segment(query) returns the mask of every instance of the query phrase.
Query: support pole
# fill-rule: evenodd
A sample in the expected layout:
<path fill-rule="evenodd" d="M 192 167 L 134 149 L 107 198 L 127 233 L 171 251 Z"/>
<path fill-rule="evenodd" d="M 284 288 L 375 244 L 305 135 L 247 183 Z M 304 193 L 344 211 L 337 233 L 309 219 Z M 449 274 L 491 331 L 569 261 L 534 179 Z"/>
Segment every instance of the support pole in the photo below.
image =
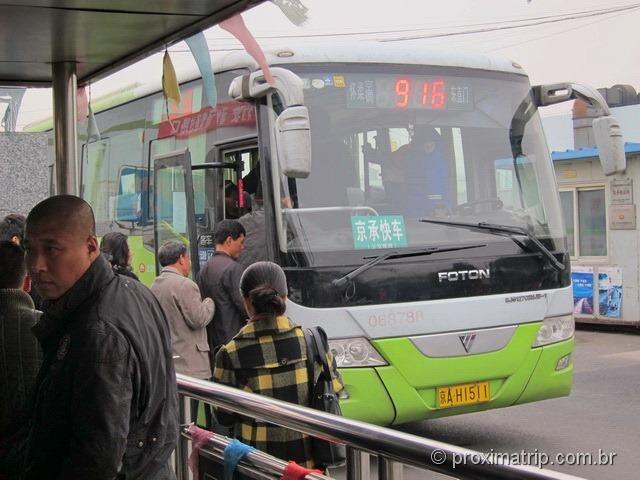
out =
<path fill-rule="evenodd" d="M 378 480 L 402 480 L 403 474 L 403 465 L 381 456 L 378 456 Z"/>
<path fill-rule="evenodd" d="M 371 478 L 370 473 L 370 458 L 369 454 L 347 445 L 346 450 L 346 480 L 365 480 Z"/>
<path fill-rule="evenodd" d="M 74 62 L 56 62 L 52 64 L 53 87 L 53 105 L 54 121 L 56 193 L 78 195 L 77 184 L 77 126 L 76 100 L 77 80 Z"/>
<path fill-rule="evenodd" d="M 189 441 L 182 433 L 182 428 L 179 426 L 179 432 L 178 441 L 175 452 L 176 468 L 176 474 L 177 480 L 190 480 L 189 467 L 188 469 Z M 191 416 L 189 398 L 179 393 L 178 401 L 179 419 L 179 425 L 183 425 L 189 423 Z"/>

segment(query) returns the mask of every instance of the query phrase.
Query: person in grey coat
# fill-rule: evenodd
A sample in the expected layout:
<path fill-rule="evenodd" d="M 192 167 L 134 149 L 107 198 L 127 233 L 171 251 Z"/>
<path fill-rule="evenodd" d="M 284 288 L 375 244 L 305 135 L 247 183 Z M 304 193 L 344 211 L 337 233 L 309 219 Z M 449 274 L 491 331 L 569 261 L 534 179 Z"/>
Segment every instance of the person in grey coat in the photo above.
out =
<path fill-rule="evenodd" d="M 213 319 L 215 308 L 214 301 L 210 298 L 201 299 L 201 294 L 198 285 L 188 277 L 191 267 L 191 262 L 186 245 L 179 242 L 171 241 L 166 243 L 159 249 L 158 256 L 159 263 L 163 267 L 160 274 L 153 282 L 151 290 L 158 299 L 169 321 L 176 372 L 201 379 L 211 379 L 211 372 L 206 327 Z"/>
<path fill-rule="evenodd" d="M 200 289 L 195 282 L 188 278 L 191 267 L 191 262 L 186 245 L 180 242 L 170 241 L 161 246 L 158 252 L 158 260 L 163 269 L 151 286 L 151 290 L 159 301 L 169 322 L 175 369 L 179 373 L 208 381 L 212 377 L 206 327 L 214 317 L 215 305 L 211 298 L 201 299 Z M 191 419 L 196 422 L 198 409 L 198 400 L 191 400 Z M 206 426 L 210 429 L 212 417 L 210 408 L 204 407 Z"/>
<path fill-rule="evenodd" d="M 207 262 L 198 275 L 198 283 L 203 298 L 209 297 L 214 300 L 216 307 L 213 321 L 208 325 L 208 338 L 212 354 L 221 346 L 229 342 L 239 331 L 246 324 L 247 316 L 239 288 L 240 280 L 244 269 L 237 259 L 242 251 L 246 233 L 244 227 L 236 220 L 227 220 L 218 223 L 214 230 L 215 253 Z"/>

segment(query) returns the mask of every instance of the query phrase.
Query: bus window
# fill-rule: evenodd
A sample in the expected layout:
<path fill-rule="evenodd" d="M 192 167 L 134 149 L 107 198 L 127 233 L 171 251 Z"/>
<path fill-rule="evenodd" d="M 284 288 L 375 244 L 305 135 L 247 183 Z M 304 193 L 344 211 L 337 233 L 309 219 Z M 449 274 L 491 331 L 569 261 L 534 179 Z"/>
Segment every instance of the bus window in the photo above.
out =
<path fill-rule="evenodd" d="M 456 184 L 455 186 L 457 195 L 456 200 L 456 204 L 462 204 L 468 202 L 467 189 L 466 170 L 461 133 L 461 128 L 452 128 L 453 153 L 455 160 L 455 174 Z"/>
<path fill-rule="evenodd" d="M 148 216 L 148 212 L 146 207 L 148 204 L 148 193 L 146 189 L 148 174 L 147 169 L 138 167 L 129 166 L 125 166 L 120 169 L 118 187 L 118 194 L 115 201 L 115 221 L 121 221 L 139 223 L 146 223 Z"/>
<path fill-rule="evenodd" d="M 453 155 L 450 147 L 450 129 L 435 128 L 430 126 L 406 124 L 406 126 L 384 128 L 357 134 L 357 140 L 360 160 L 365 162 L 358 169 L 360 177 L 360 185 L 363 186 L 367 205 L 374 207 L 377 211 L 395 215 L 408 212 L 417 218 L 442 207 L 451 207 L 453 193 L 456 189 L 452 174 Z M 349 206 L 362 206 L 364 202 L 354 203 L 350 199 Z M 426 147 L 426 142 L 432 146 Z"/>
<path fill-rule="evenodd" d="M 365 199 L 374 204 L 381 204 L 384 200 L 384 187 L 382 178 L 383 174 L 382 158 L 379 153 L 382 151 L 388 151 L 389 147 L 385 142 L 389 136 L 385 129 L 379 131 L 375 130 L 356 134 L 350 137 L 347 142 L 351 147 L 351 153 L 357 155 L 359 162 L 358 171 L 359 169 L 360 183 L 359 190 L 364 191 L 363 199 L 355 199 L 353 189 L 347 189 L 348 204 L 351 206 L 358 206 L 364 204 Z"/>
<path fill-rule="evenodd" d="M 393 152 L 397 151 L 401 147 L 408 144 L 410 140 L 409 132 L 407 128 L 389 128 L 389 134 L 391 150 Z"/>
<path fill-rule="evenodd" d="M 518 157 L 516 161 L 512 159 L 495 160 L 495 171 L 496 191 L 497 197 L 504 203 L 504 208 L 515 211 L 520 210 L 524 210 L 531 214 L 541 222 L 544 218 L 544 214 L 539 200 L 540 194 L 537 187 L 538 183 L 536 177 L 534 168 L 530 159 L 523 157 Z"/>

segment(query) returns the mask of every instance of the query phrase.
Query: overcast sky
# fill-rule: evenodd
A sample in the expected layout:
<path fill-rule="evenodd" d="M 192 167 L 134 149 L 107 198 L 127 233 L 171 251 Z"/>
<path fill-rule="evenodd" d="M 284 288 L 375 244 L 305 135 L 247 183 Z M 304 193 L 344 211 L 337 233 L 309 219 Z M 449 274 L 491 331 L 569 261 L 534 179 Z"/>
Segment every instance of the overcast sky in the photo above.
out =
<path fill-rule="evenodd" d="M 409 48 L 448 48 L 504 55 L 520 63 L 528 73 L 533 84 L 573 80 L 601 87 L 619 83 L 630 84 L 640 90 L 640 41 L 634 37 L 640 21 L 640 4 L 629 0 L 451 0 L 445 1 L 419 0 L 301 0 L 309 9 L 307 23 L 302 27 L 296 27 L 269 1 L 244 14 L 245 21 L 262 46 L 285 43 L 294 46 L 312 36 L 314 41 L 356 41 L 420 37 L 402 42 Z M 92 86 L 92 95 L 96 97 L 134 82 L 161 76 L 161 54 L 150 58 Z M 25 98 L 22 113 L 18 120 L 19 126 L 50 115 L 50 92 L 30 92 Z M 216 27 L 205 32 L 211 49 L 237 48 L 239 44 L 226 32 Z M 194 64 L 184 44 L 178 44 L 170 49 L 177 71 Z M 463 35 L 433 36 L 461 32 L 477 31 Z M 599 14 L 604 9 L 618 9 L 606 14 Z M 263 38 L 285 36 L 297 36 L 284 39 Z M 619 8 L 636 6 L 626 10 Z"/>

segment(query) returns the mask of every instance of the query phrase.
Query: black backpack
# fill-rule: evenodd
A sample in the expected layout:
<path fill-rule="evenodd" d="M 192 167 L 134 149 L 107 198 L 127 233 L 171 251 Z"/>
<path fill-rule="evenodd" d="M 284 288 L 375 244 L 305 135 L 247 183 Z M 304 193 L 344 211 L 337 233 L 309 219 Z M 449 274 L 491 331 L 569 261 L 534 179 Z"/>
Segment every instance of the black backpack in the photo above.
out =
<path fill-rule="evenodd" d="M 337 394 L 334 390 L 331 375 L 331 368 L 336 368 L 335 364 L 330 366 L 327 361 L 327 353 L 329 349 L 326 332 L 320 327 L 313 327 L 304 330 L 307 352 L 307 367 L 309 379 L 310 407 L 322 411 L 336 415 L 342 416 Z M 312 453 L 315 464 L 323 469 L 330 466 L 342 465 L 346 458 L 346 449 L 344 445 L 334 443 L 314 437 L 312 437 Z M 314 384 L 314 362 L 323 366 L 322 371 Z"/>

